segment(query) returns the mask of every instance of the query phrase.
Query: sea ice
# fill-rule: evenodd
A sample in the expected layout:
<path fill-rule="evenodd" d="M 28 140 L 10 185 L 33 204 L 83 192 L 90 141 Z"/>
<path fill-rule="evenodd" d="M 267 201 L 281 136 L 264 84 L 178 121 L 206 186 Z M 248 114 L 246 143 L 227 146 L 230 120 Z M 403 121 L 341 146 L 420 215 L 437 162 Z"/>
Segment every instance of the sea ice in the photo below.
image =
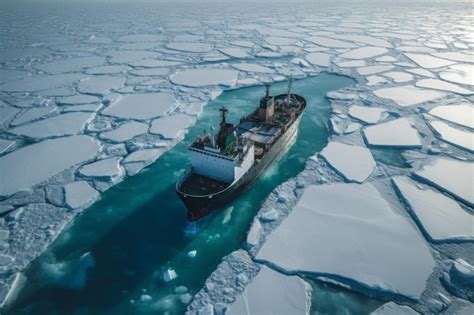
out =
<path fill-rule="evenodd" d="M 267 67 L 256 64 L 248 63 L 237 63 L 232 65 L 235 68 L 239 70 L 247 72 L 264 73 L 272 73 L 276 72 L 274 70 Z"/>
<path fill-rule="evenodd" d="M 421 103 L 431 101 L 445 96 L 446 94 L 442 92 L 423 89 L 418 88 L 411 85 L 405 85 L 401 86 L 387 88 L 384 88 L 376 90 L 372 93 L 381 98 L 389 99 L 393 101 L 400 106 L 404 107 L 409 106 L 417 105 Z"/>
<path fill-rule="evenodd" d="M 100 196 L 99 192 L 94 189 L 85 181 L 76 181 L 68 184 L 64 186 L 65 198 L 66 203 L 69 207 L 74 209 L 77 208 L 89 206 L 91 204 Z"/>
<path fill-rule="evenodd" d="M 387 110 L 383 108 L 375 107 L 371 107 L 356 105 L 354 105 L 349 108 L 348 114 L 352 117 L 361 121 L 368 124 L 374 124 L 378 122 L 382 117 L 382 116 Z"/>
<path fill-rule="evenodd" d="M 371 183 L 355 184 L 338 183 L 325 185 L 309 186 L 294 209 L 282 223 L 268 238 L 256 256 L 258 260 L 267 261 L 288 272 L 298 272 L 322 275 L 335 281 L 349 282 L 354 281 L 371 290 L 390 292 L 416 299 L 420 298 L 434 267 L 434 262 L 430 250 L 422 236 L 407 222 L 405 218 L 393 210 Z"/>
<path fill-rule="evenodd" d="M 131 68 L 127 66 L 101 66 L 99 67 L 95 67 L 87 69 L 86 72 L 88 74 L 116 74 L 126 72 L 130 70 L 131 70 Z"/>
<path fill-rule="evenodd" d="M 428 188 L 422 189 L 417 186 L 415 182 L 405 177 L 393 177 L 392 181 L 396 188 L 408 205 L 420 224 L 422 229 L 428 234 L 431 239 L 438 241 L 443 241 L 455 239 L 459 239 L 470 240 L 474 239 L 474 216 L 463 209 L 452 199 L 440 193 Z"/>
<path fill-rule="evenodd" d="M 365 67 L 366 65 L 366 64 L 365 60 L 353 60 L 349 61 L 339 61 L 335 62 L 339 67 L 346 68 L 361 67 Z"/>
<path fill-rule="evenodd" d="M 474 178 L 474 162 L 466 162 L 452 159 L 440 158 L 436 158 L 422 167 L 424 168 L 414 173 L 415 176 L 425 181 L 441 190 L 445 191 L 474 208 L 474 192 L 472 179 Z"/>
<path fill-rule="evenodd" d="M 4 84 L 0 85 L 0 91 L 9 92 L 34 92 L 53 89 L 56 88 L 71 84 L 84 78 L 85 76 L 81 74 L 60 74 L 58 75 L 54 75 L 34 77 L 24 79 L 15 81 L 8 82 Z"/>
<path fill-rule="evenodd" d="M 461 52 L 436 52 L 431 54 L 436 57 L 438 57 L 444 59 L 461 62 L 464 62 L 473 63 L 473 58 L 472 54 L 465 53 Z"/>
<path fill-rule="evenodd" d="M 230 310 L 225 314 L 232 315 L 274 314 L 288 315 L 307 314 L 310 308 L 308 295 L 307 291 L 309 286 L 303 280 L 296 276 L 287 276 L 272 270 L 265 266 L 263 266 L 258 274 L 253 280 L 237 298 L 235 302 L 230 306 Z"/>
<path fill-rule="evenodd" d="M 329 142 L 327 146 L 322 150 L 321 155 L 331 166 L 347 180 L 362 183 L 371 175 L 376 165 L 370 150 L 364 147 L 335 142 Z"/>
<path fill-rule="evenodd" d="M 418 315 L 419 313 L 415 311 L 411 308 L 407 306 L 399 305 L 393 302 L 389 302 L 384 304 L 371 313 L 371 315 Z"/>
<path fill-rule="evenodd" d="M 104 140 L 108 140 L 114 142 L 122 142 L 127 141 L 141 134 L 146 133 L 149 127 L 148 124 L 137 122 L 132 121 L 124 124 L 113 130 L 106 132 L 100 134 L 99 138 Z"/>
<path fill-rule="evenodd" d="M 193 42 L 173 42 L 166 45 L 167 48 L 174 50 L 186 52 L 191 52 L 198 53 L 209 52 L 213 50 L 213 45 L 207 43 Z"/>
<path fill-rule="evenodd" d="M 470 64 L 459 64 L 450 66 L 447 70 L 440 71 L 440 75 L 441 79 L 452 82 L 456 83 L 469 85 L 474 87 L 474 65 Z M 474 56 L 470 57 L 474 59 Z"/>
<path fill-rule="evenodd" d="M 447 288 L 456 295 L 461 297 L 467 300 L 472 300 L 474 297 L 474 292 L 473 288 L 474 280 L 474 266 L 462 258 L 458 258 L 450 263 L 444 271 L 442 280 Z M 472 313 L 466 313 L 471 315 Z"/>
<path fill-rule="evenodd" d="M 448 60 L 435 57 L 429 55 L 423 54 L 405 53 L 405 56 L 412 60 L 420 66 L 424 68 L 429 69 L 438 68 L 448 66 L 453 64 L 456 63 Z"/>
<path fill-rule="evenodd" d="M 88 67 L 92 67 L 101 65 L 105 63 L 105 57 L 100 57 L 95 56 L 91 57 L 73 58 L 64 60 L 56 61 L 50 63 L 34 66 L 38 69 L 48 73 L 55 74 L 73 72 L 78 72 L 82 69 Z"/>
<path fill-rule="evenodd" d="M 385 72 L 394 68 L 394 66 L 392 65 L 376 65 L 372 66 L 368 66 L 359 68 L 357 68 L 357 72 L 361 75 L 371 75 L 383 72 Z"/>
<path fill-rule="evenodd" d="M 107 108 L 102 113 L 106 115 L 114 116 L 129 119 L 137 119 L 146 120 L 160 116 L 162 116 L 167 112 L 174 108 L 177 104 L 176 100 L 172 95 L 165 93 L 145 93 L 143 94 L 133 94 L 123 95 L 118 98 Z"/>
<path fill-rule="evenodd" d="M 178 276 L 175 270 L 173 269 L 168 269 L 163 273 L 163 277 L 162 278 L 164 282 L 169 282 L 173 280 L 178 277 Z"/>
<path fill-rule="evenodd" d="M 247 50 L 240 48 L 224 48 L 219 50 L 226 55 L 235 58 L 245 58 L 250 57 L 250 56 L 247 51 Z"/>
<path fill-rule="evenodd" d="M 196 87 L 214 85 L 220 85 L 231 86 L 235 84 L 238 77 L 238 72 L 233 70 L 225 69 L 209 68 L 204 69 L 191 69 L 182 71 L 177 73 L 170 78 L 173 83 L 186 86 L 192 87 Z"/>
<path fill-rule="evenodd" d="M 82 131 L 86 123 L 90 121 L 93 117 L 93 114 L 89 113 L 74 112 L 72 113 L 67 113 L 55 116 L 35 122 L 11 129 L 9 132 L 20 135 L 36 139 L 40 139 L 61 136 L 77 134 Z"/>
<path fill-rule="evenodd" d="M 89 136 L 76 136 L 66 137 L 45 141 L 30 145 L 12 152 L 4 156 L 0 157 L 0 178 L 8 178 L 8 181 L 0 180 L 0 196 L 10 195 L 19 191 L 27 189 L 70 167 L 93 158 L 99 152 L 99 143 Z"/>
<path fill-rule="evenodd" d="M 344 34 L 340 35 L 330 35 L 329 37 L 338 39 L 345 40 L 353 41 L 359 43 L 375 46 L 387 48 L 391 48 L 392 46 L 389 42 L 384 39 L 370 36 L 360 35 L 353 35 Z"/>
<path fill-rule="evenodd" d="M 429 113 L 430 114 L 437 117 L 454 123 L 463 126 L 474 129 L 474 105 L 466 102 L 462 102 L 455 105 L 444 105 L 438 106 L 430 110 Z"/>
<path fill-rule="evenodd" d="M 193 117 L 189 115 L 178 113 L 178 114 L 162 117 L 153 121 L 150 128 L 149 132 L 151 133 L 158 134 L 162 135 L 165 139 L 174 139 L 179 137 L 184 131 L 183 129 L 185 129 L 191 125 L 194 121 Z"/>
<path fill-rule="evenodd" d="M 331 48 L 353 48 L 358 46 L 352 43 L 334 39 L 329 38 L 320 36 L 311 36 L 304 39 L 318 45 Z"/>
<path fill-rule="evenodd" d="M 344 53 L 338 56 L 342 58 L 353 59 L 366 59 L 378 56 L 386 53 L 389 51 L 385 48 L 379 47 L 360 47 L 345 53 Z"/>
<path fill-rule="evenodd" d="M 460 87 L 457 85 L 440 80 L 434 79 L 423 79 L 416 82 L 416 86 L 426 88 L 438 90 L 451 92 L 464 95 L 470 95 L 474 94 L 474 92 Z"/>
<path fill-rule="evenodd" d="M 109 94 L 113 90 L 117 90 L 123 86 L 125 82 L 125 78 L 112 76 L 103 75 L 101 76 L 97 76 L 89 77 L 79 82 L 78 86 L 77 88 L 79 92 L 87 94 L 99 95 L 100 96 Z"/>
<path fill-rule="evenodd" d="M 474 153 L 474 132 L 464 131 L 450 126 L 444 122 L 440 121 L 430 121 L 429 124 L 438 136 L 443 140 L 456 146 Z"/>
<path fill-rule="evenodd" d="M 395 71 L 396 72 L 392 72 L 386 73 L 383 75 L 390 78 L 396 83 L 398 83 L 405 82 L 413 80 L 413 75 L 412 75 L 408 73 Z"/>
<path fill-rule="evenodd" d="M 57 101 L 59 104 L 68 105 L 77 105 L 94 103 L 98 103 L 100 100 L 98 97 L 90 95 L 85 95 L 79 94 L 77 95 L 71 96 L 58 98 Z"/>
<path fill-rule="evenodd" d="M 142 76 L 163 76 L 169 73 L 169 69 L 165 68 L 147 68 L 145 69 L 136 70 L 129 72 L 132 73 L 133 75 Z"/>
<path fill-rule="evenodd" d="M 19 110 L 15 108 L 11 107 L 0 107 L 0 125 L 12 118 L 19 112 Z"/>
<path fill-rule="evenodd" d="M 410 125 L 409 121 L 405 118 L 400 118 L 387 122 L 363 128 L 364 137 L 369 145 L 378 146 L 410 147 L 421 147 L 421 142 L 417 130 Z"/>
<path fill-rule="evenodd" d="M 43 107 L 31 108 L 13 120 L 10 124 L 12 126 L 17 126 L 27 122 L 35 120 L 51 113 L 56 111 L 58 107 L 54 106 L 47 106 Z"/>
<path fill-rule="evenodd" d="M 6 140 L 2 139 L 0 139 L 0 154 L 1 154 L 10 148 L 11 146 L 15 144 L 15 141 Z"/>
<path fill-rule="evenodd" d="M 325 67 L 329 67 L 332 56 L 333 55 L 325 53 L 319 52 L 313 52 L 315 53 L 310 53 L 305 56 L 305 59 L 310 63 L 314 65 Z"/>
<path fill-rule="evenodd" d="M 118 162 L 123 158 L 119 157 L 113 157 L 94 162 L 83 166 L 78 170 L 79 174 L 86 177 L 90 177 L 102 180 L 110 181 L 122 176 L 122 171 Z"/>

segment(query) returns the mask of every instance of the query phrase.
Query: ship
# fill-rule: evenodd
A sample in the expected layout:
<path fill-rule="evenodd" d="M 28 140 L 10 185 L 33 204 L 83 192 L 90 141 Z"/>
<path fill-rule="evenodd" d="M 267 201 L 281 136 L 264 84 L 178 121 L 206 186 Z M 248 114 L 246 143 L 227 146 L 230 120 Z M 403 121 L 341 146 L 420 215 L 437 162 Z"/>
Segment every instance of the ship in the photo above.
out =
<path fill-rule="evenodd" d="M 176 183 L 176 192 L 187 208 L 187 220 L 196 221 L 219 209 L 226 207 L 237 197 L 250 187 L 269 166 L 284 154 L 294 142 L 302 115 L 306 107 L 306 100 L 302 96 L 292 93 L 292 80 L 289 80 L 288 93 L 275 96 L 270 96 L 270 85 L 265 85 L 266 93 L 261 99 L 256 109 L 248 115 L 241 118 L 238 124 L 233 124 L 226 121 L 228 109 L 224 106 L 220 108 L 221 119 L 218 132 L 214 133 L 214 128 L 197 136 L 195 140 L 188 147 L 191 160 L 191 164 L 181 175 Z"/>

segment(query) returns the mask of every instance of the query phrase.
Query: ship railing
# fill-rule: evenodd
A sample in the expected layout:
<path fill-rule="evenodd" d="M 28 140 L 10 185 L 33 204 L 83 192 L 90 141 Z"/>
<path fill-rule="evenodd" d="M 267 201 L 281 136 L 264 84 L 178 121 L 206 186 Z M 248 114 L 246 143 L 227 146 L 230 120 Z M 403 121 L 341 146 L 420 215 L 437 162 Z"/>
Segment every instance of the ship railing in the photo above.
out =
<path fill-rule="evenodd" d="M 224 193 L 226 191 L 232 187 L 238 180 L 239 179 L 236 179 L 225 188 L 223 190 L 213 193 L 205 195 L 195 195 L 183 192 L 180 188 L 182 183 L 191 175 L 192 171 L 192 166 L 190 166 L 181 174 L 176 183 L 176 191 L 181 194 L 188 197 L 197 198 L 206 198 L 210 199 L 217 195 Z"/>

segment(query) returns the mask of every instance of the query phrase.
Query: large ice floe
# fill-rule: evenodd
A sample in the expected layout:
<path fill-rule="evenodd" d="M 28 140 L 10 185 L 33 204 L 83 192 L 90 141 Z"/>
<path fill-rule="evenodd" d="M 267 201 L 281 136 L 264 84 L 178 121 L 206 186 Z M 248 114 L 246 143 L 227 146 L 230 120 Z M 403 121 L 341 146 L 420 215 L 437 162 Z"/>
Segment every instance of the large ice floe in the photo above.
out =
<path fill-rule="evenodd" d="M 330 120 L 331 133 L 328 145 L 306 161 L 306 170 L 271 193 L 258 213 L 242 247 L 225 258 L 194 299 L 189 292 L 180 296 L 180 308 L 189 303 L 189 313 L 279 313 L 290 314 L 311 311 L 304 275 L 399 304 L 386 303 L 375 314 L 406 313 L 469 313 L 473 302 L 472 283 L 473 148 L 473 41 L 470 4 L 437 2 L 424 7 L 411 3 L 403 6 L 359 3 L 348 11 L 347 5 L 307 3 L 275 4 L 271 7 L 234 3 L 187 7 L 176 4 L 148 9 L 141 4 L 130 4 L 128 9 L 98 10 L 92 5 L 77 13 L 51 16 L 47 0 L 31 12 L 3 10 L 0 25 L 6 31 L 0 57 L 0 301 L 11 302 L 22 282 L 21 270 L 39 255 L 78 212 L 92 204 L 101 193 L 127 176 L 135 175 L 180 141 L 206 103 L 227 89 L 316 75 L 325 71 L 351 76 L 358 81 L 354 86 L 327 94 L 332 108 Z M 147 292 L 142 300 L 153 298 Z M 261 293 L 272 289 L 272 296 Z"/>
<path fill-rule="evenodd" d="M 256 256 L 257 260 L 268 262 L 287 272 L 297 272 L 332 277 L 341 282 L 356 282 L 356 284 L 376 291 L 380 290 L 418 299 L 425 289 L 426 283 L 434 267 L 434 261 L 429 248 L 422 237 L 407 221 L 404 217 L 394 211 L 372 184 L 332 184 L 308 187 L 293 211 L 269 237 Z"/>

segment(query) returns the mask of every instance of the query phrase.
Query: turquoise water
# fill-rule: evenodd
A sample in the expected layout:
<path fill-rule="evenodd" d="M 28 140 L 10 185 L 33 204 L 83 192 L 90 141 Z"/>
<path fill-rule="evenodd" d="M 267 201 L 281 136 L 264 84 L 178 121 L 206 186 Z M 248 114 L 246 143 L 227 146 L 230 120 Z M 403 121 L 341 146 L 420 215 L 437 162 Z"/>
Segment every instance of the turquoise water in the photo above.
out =
<path fill-rule="evenodd" d="M 13 314 L 137 314 L 160 313 L 180 314 L 184 311 L 188 302 L 185 295 L 175 293 L 176 286 L 184 286 L 191 296 L 199 290 L 206 279 L 219 263 L 222 257 L 239 248 L 254 216 L 267 196 L 275 187 L 303 170 L 306 159 L 326 145 L 328 136 L 327 123 L 330 113 L 329 102 L 324 98 L 327 92 L 351 85 L 354 81 L 346 77 L 327 74 L 322 74 L 317 77 L 294 81 L 294 92 L 306 96 L 308 107 L 302 119 L 296 143 L 283 158 L 271 167 L 250 189 L 227 208 L 196 224 L 186 223 L 184 204 L 175 196 L 174 186 L 179 173 L 189 162 L 186 147 L 201 132 L 219 121 L 218 107 L 225 105 L 229 108 L 228 120 L 234 122 L 253 109 L 264 92 L 263 87 L 251 87 L 226 92 L 208 104 L 183 141 L 165 154 L 146 170 L 138 175 L 127 179 L 103 194 L 101 200 L 75 218 L 46 252 L 33 262 L 25 271 L 27 281 L 18 298 L 8 313 Z M 360 307 L 365 303 L 364 299 L 336 291 L 336 298 L 333 292 L 321 286 L 316 289 L 321 291 L 328 301 L 349 300 L 346 304 Z M 178 278 L 168 283 L 161 281 L 162 273 L 168 268 L 172 268 L 178 273 Z M 272 94 L 285 93 L 288 83 L 279 83 L 272 86 Z M 152 296 L 152 301 L 141 302 L 140 297 L 143 293 Z M 198 253 L 192 258 L 186 254 L 194 249 Z M 339 307 L 337 302 L 329 303 L 335 310 Z M 86 258 L 80 259 L 84 253 L 91 253 Z"/>

